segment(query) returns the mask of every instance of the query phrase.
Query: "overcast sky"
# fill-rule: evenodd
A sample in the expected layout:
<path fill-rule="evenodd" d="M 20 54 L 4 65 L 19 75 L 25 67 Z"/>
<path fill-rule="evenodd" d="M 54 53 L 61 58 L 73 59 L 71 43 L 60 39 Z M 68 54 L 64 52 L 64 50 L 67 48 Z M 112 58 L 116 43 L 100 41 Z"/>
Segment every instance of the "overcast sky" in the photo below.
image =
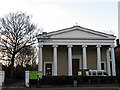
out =
<path fill-rule="evenodd" d="M 0 10 L 0 17 L 2 17 L 6 14 L 13 12 L 21 11 L 33 16 L 32 21 L 39 26 L 38 27 L 38 28 L 42 28 L 44 32 L 49 32 L 62 29 L 71 27 L 77 24 L 76 23 L 80 26 L 98 31 L 105 32 L 107 32 L 112 31 L 117 37 L 118 27 L 118 0 L 3 0 L 1 1 Z"/>

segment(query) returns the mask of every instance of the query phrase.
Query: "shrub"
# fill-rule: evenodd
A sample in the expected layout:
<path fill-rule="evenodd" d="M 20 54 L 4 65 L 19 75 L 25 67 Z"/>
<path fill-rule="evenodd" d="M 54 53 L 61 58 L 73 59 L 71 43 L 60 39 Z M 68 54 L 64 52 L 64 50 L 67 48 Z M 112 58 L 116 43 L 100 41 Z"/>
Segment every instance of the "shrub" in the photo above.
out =
<path fill-rule="evenodd" d="M 23 66 L 19 65 L 15 68 L 14 74 L 15 78 L 21 80 L 23 80 L 25 75 L 25 68 Z"/>

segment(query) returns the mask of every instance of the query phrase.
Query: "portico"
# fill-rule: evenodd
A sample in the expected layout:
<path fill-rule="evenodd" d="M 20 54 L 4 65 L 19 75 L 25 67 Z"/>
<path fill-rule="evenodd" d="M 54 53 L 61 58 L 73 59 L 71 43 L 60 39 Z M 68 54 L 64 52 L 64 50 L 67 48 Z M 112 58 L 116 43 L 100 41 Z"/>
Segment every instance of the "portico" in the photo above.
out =
<path fill-rule="evenodd" d="M 51 75 L 55 76 L 66 75 L 71 76 L 76 73 L 76 71 L 80 69 L 99 70 L 105 69 L 109 76 L 114 75 L 112 76 L 116 76 L 115 60 L 114 53 L 114 44 L 115 36 L 103 33 L 88 29 L 80 27 L 81 26 L 75 26 L 73 27 L 61 30 L 48 33 L 43 37 L 43 34 L 39 35 L 38 38 L 38 46 L 39 50 L 38 55 L 38 70 L 40 71 L 44 71 L 44 75 Z M 111 60 L 110 58 L 109 51 L 111 51 Z M 110 66 L 110 61 L 112 64 L 112 66 Z M 72 65 L 73 63 L 77 65 Z M 43 39 L 45 40 L 43 43 Z M 104 62 L 103 64 L 101 63 Z M 112 67 L 112 71 L 111 69 Z"/>

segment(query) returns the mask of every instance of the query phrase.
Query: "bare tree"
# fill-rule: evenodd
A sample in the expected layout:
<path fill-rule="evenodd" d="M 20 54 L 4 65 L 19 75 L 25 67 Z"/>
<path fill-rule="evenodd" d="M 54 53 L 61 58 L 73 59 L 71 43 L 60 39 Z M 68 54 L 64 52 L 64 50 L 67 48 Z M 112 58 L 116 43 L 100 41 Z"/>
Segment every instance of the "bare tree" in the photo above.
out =
<path fill-rule="evenodd" d="M 15 62 L 14 62 L 16 66 L 19 65 L 21 65 L 25 67 L 27 65 L 32 65 L 30 66 L 35 65 L 36 65 L 36 58 L 37 56 L 35 50 L 36 48 L 32 46 L 28 46 L 30 47 L 27 47 L 23 49 L 17 54 L 15 58 Z"/>
<path fill-rule="evenodd" d="M 27 13 L 16 12 L 18 13 L 10 13 L 3 18 L 0 19 L 1 25 L 0 23 L 1 27 L 1 33 L 0 31 L 1 37 L 0 44 L 1 50 L 0 50 L 3 54 L 4 53 L 1 59 L 4 60 L 10 61 L 11 67 L 11 72 L 10 77 L 14 76 L 13 75 L 13 69 L 14 65 L 15 57 L 19 52 L 25 48 L 30 46 L 34 44 L 35 38 L 36 36 L 34 32 L 36 29 L 36 25 L 32 24 L 30 20 L 31 20 L 31 16 L 27 15 L 25 14 Z"/>

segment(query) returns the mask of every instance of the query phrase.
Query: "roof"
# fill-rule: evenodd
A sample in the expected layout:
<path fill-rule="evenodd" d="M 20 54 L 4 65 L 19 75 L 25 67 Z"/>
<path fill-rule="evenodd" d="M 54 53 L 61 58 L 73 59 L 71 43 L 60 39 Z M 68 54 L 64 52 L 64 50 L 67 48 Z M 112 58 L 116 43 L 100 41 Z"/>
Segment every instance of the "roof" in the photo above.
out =
<path fill-rule="evenodd" d="M 48 34 L 52 34 L 53 33 L 62 31 L 66 30 L 75 29 L 76 28 L 85 30 L 93 32 L 100 33 L 102 34 L 114 36 L 114 35 L 101 32 L 90 29 L 84 27 L 78 26 L 75 26 L 71 27 L 59 30 L 50 32 L 48 32 Z"/>
<path fill-rule="evenodd" d="M 69 28 L 61 29 L 62 30 L 52 31 L 52 32 L 47 33 L 47 36 L 48 36 L 52 38 L 52 37 L 55 38 L 55 36 L 57 36 L 57 35 L 62 35 L 64 33 L 72 32 L 76 30 L 78 31 L 80 31 L 85 33 L 88 33 L 92 35 L 101 36 L 101 37 L 104 37 L 104 39 L 112 39 L 115 40 L 116 36 L 110 34 L 106 34 L 107 33 L 99 32 L 99 31 L 95 31 L 96 30 L 88 29 L 88 28 L 85 28 L 80 26 L 74 26 Z M 44 34 L 38 35 L 38 38 L 40 38 L 39 36 L 42 36 Z M 61 38 L 63 38 L 62 36 Z M 93 38 L 95 38 L 94 36 Z M 70 35 L 69 38 L 70 38 Z M 54 36 L 54 37 L 53 36 Z M 58 37 L 57 37 L 58 38 Z M 88 37 L 89 38 L 89 37 Z M 100 38 L 100 37 L 99 37 Z M 103 39 L 103 38 L 102 38 Z"/>

